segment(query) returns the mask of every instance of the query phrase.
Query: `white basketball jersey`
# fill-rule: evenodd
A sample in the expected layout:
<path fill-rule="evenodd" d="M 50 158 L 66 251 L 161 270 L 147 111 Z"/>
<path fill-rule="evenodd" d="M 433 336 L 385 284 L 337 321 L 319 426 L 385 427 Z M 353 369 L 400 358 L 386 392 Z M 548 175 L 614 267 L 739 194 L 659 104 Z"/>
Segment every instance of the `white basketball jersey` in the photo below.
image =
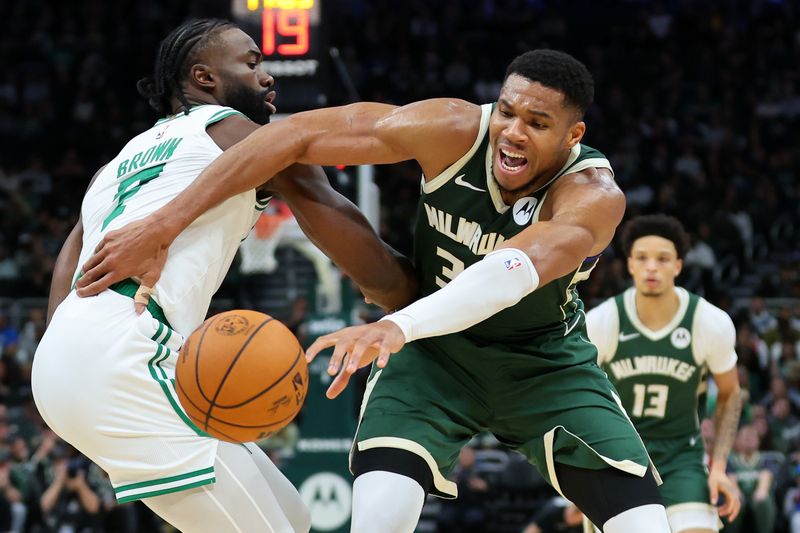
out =
<path fill-rule="evenodd" d="M 150 129 L 132 139 L 113 160 L 106 165 L 88 191 L 82 204 L 83 242 L 79 267 L 87 260 L 104 235 L 129 223 L 146 217 L 166 204 L 189 186 L 208 165 L 221 154 L 221 150 L 206 132 L 208 126 L 238 112 L 230 108 L 216 105 L 193 107 L 188 115 L 183 113 L 159 121 Z M 205 318 L 212 296 L 222 283 L 241 241 L 248 233 L 267 201 L 256 200 L 255 190 L 251 190 L 231 198 L 205 213 L 180 234 L 170 247 L 168 259 L 156 288 L 154 297 L 174 329 L 185 336 L 192 332 Z"/>

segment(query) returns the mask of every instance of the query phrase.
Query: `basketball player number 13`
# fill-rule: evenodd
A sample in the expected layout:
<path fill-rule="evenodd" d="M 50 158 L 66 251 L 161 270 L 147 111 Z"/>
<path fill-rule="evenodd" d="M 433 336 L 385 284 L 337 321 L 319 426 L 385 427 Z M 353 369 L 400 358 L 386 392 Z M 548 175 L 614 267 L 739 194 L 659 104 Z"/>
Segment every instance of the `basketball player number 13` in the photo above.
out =
<path fill-rule="evenodd" d="M 633 416 L 638 417 L 646 416 L 649 417 L 663 418 L 665 415 L 669 389 L 668 385 L 658 384 L 652 384 L 648 385 L 640 384 L 633 385 L 634 399 L 634 403 L 632 411 Z M 644 405 L 647 398 L 647 406 Z"/>

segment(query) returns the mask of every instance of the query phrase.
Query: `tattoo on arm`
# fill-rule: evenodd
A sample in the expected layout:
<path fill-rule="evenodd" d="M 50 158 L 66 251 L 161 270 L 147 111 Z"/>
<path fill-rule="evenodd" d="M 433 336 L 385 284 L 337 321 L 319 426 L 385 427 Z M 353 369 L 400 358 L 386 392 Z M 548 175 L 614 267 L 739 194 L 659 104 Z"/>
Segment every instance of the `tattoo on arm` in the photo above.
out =
<path fill-rule="evenodd" d="M 730 395 L 725 402 L 717 406 L 715 417 L 715 437 L 713 455 L 713 464 L 718 464 L 725 465 L 737 433 L 742 406 L 742 392 L 738 390 Z"/>

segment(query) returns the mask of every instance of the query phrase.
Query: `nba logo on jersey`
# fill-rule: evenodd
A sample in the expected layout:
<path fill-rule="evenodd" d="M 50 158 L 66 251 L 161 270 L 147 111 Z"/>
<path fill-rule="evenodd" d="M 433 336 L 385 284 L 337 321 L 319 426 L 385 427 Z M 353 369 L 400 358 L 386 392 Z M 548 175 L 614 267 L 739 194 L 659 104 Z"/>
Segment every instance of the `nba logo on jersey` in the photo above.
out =
<path fill-rule="evenodd" d="M 504 264 L 508 272 L 518 267 L 522 267 L 522 263 L 520 259 L 516 257 L 512 259 L 504 261 Z"/>
<path fill-rule="evenodd" d="M 166 131 L 169 127 L 169 123 L 168 125 L 164 126 L 164 128 L 158 132 L 155 138 L 158 140 L 162 138 L 166 132 Z"/>

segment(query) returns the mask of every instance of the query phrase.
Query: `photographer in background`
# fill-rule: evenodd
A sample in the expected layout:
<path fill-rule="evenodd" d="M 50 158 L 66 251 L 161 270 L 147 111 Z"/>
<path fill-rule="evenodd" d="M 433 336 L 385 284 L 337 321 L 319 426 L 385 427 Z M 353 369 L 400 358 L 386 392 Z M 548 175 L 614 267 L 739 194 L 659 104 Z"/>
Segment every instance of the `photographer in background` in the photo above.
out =
<path fill-rule="evenodd" d="M 55 533 L 88 533 L 100 531 L 99 523 L 100 499 L 95 488 L 91 486 L 87 479 L 89 464 L 87 459 L 72 449 L 57 448 L 53 452 L 53 462 L 50 474 L 51 482 L 42 495 L 40 503 L 44 521 Z"/>

